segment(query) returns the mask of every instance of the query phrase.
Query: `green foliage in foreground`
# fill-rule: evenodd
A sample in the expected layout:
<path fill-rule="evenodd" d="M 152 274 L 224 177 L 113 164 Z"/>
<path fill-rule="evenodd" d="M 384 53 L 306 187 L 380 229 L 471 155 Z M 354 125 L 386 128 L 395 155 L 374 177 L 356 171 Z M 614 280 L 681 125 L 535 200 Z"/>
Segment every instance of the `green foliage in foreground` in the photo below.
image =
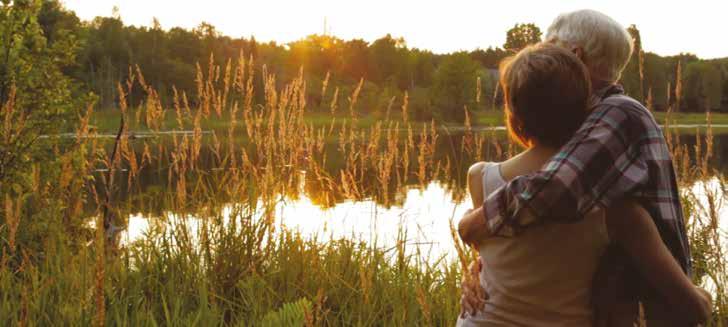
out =
<path fill-rule="evenodd" d="M 304 298 L 293 303 L 285 303 L 282 308 L 277 311 L 268 313 L 263 319 L 262 326 L 268 327 L 281 326 L 300 326 L 310 322 L 312 319 L 310 313 L 314 311 L 311 302 Z"/>
<path fill-rule="evenodd" d="M 26 186 L 20 180 L 32 162 L 54 160 L 50 153 L 51 145 L 41 139 L 41 134 L 50 134 L 60 131 L 73 117 L 73 108 L 78 108 L 82 102 L 83 96 L 72 97 L 72 92 L 77 86 L 75 82 L 63 73 L 63 69 L 73 64 L 78 45 L 74 36 L 59 30 L 52 40 L 45 37 L 38 17 L 42 6 L 42 1 L 16 1 L 11 5 L 11 1 L 4 0 L 0 2 L 0 110 L 4 122 L 0 132 L 0 180 L 9 180 L 15 183 L 0 183 L 0 194 L 12 186 L 17 193 Z M 43 151 L 29 151 L 44 142 Z"/>
<path fill-rule="evenodd" d="M 388 253 L 361 243 L 343 240 L 329 242 L 325 244 L 305 240 L 293 233 L 283 231 L 263 246 L 251 227 L 235 233 L 220 224 L 209 229 L 217 238 L 198 250 L 189 249 L 175 250 L 171 242 L 184 242 L 180 235 L 171 236 L 153 232 L 148 238 L 132 245 L 127 256 L 107 260 L 105 281 L 98 281 L 94 274 L 95 252 L 85 248 L 75 254 L 60 246 L 35 265 L 25 261 L 16 267 L 6 264 L 0 265 L 0 324 L 10 326 L 28 322 L 39 325 L 51 325 L 61 322 L 83 325 L 92 324 L 98 308 L 93 289 L 103 287 L 107 325 L 148 326 L 162 324 L 173 326 L 258 325 L 280 326 L 277 321 L 301 320 L 320 325 L 449 325 L 457 314 L 459 275 L 457 266 L 441 269 L 403 255 L 404 247 Z"/>

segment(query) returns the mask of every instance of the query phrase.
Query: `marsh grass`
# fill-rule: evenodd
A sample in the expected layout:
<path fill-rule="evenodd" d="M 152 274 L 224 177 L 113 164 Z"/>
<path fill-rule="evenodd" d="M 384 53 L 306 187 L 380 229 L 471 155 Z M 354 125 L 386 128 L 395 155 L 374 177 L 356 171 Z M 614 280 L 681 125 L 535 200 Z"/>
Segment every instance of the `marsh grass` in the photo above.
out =
<path fill-rule="evenodd" d="M 373 199 L 385 206 L 397 205 L 396 195 L 413 188 L 424 190 L 433 179 L 442 182 L 457 202 L 465 199 L 464 167 L 479 158 L 508 156 L 516 147 L 495 142 L 495 132 L 474 133 L 469 112 L 463 136 L 445 146 L 452 152 L 443 156 L 435 153 L 448 126 L 409 120 L 407 97 L 389 103 L 385 120 L 363 124 L 357 99 L 362 82 L 349 96 L 328 85 L 328 76 L 321 87 L 322 98 L 330 99 L 331 121 L 312 120 L 306 110 L 305 91 L 308 87 L 302 70 L 296 79 L 283 83 L 242 55 L 222 66 L 198 64 L 195 95 L 174 91 L 173 108 L 163 108 L 156 91 L 145 83 L 142 73 L 135 68 L 131 78 L 118 86 L 120 108 L 116 113 L 124 123 L 115 142 L 99 139 L 92 105 L 80 115 L 76 138 L 54 148 L 61 160 L 31 167 L 28 191 L 7 193 L 3 203 L 3 221 L 0 227 L 0 322 L 4 325 L 204 325 L 452 325 L 458 313 L 462 272 L 474 253 L 461 244 L 451 228 L 457 261 L 444 256 L 430 259 L 419 245 L 410 243 L 407 229 L 399 229 L 394 247 L 384 248 L 375 241 L 329 238 L 325 243 L 275 223 L 276 206 L 286 199 L 296 199 L 303 190 L 315 194 L 316 204 L 327 208 L 338 202 Z M 695 278 L 701 284 L 712 283 L 716 288 L 716 326 L 723 326 L 727 315 L 725 257 L 717 221 L 723 194 L 696 195 L 688 185 L 713 176 L 707 165 L 712 152 L 711 134 L 693 150 L 671 141 L 690 219 L 688 225 L 699 272 Z M 119 242 L 119 232 L 138 208 L 161 207 L 165 209 L 152 220 L 145 236 L 132 242 Z M 192 131 L 170 136 L 171 140 L 132 138 L 128 126 L 142 127 L 151 131 Z M 166 189 L 150 197 L 141 192 L 141 179 L 148 170 L 166 183 Z M 260 74 L 266 101 L 254 104 L 254 74 Z M 19 117 L 3 109 L 4 127 L 10 130 Z M 143 99 L 129 99 L 135 88 L 143 89 Z M 335 172 L 325 167 L 333 160 L 342 163 Z M 690 151 L 697 153 L 698 162 L 691 161 Z M 717 178 L 723 191 L 723 177 Z"/>

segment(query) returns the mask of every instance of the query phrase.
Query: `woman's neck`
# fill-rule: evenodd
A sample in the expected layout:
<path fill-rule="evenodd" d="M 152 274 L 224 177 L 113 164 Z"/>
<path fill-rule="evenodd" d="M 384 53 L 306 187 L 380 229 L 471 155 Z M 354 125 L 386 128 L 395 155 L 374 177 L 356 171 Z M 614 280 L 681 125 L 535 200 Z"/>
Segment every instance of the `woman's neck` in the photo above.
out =
<path fill-rule="evenodd" d="M 543 159 L 544 163 L 554 155 L 558 152 L 558 148 L 554 148 L 554 147 L 536 144 L 524 151 L 524 152 L 533 157 L 533 159 L 539 159 L 539 158 Z"/>
<path fill-rule="evenodd" d="M 544 164 L 556 154 L 558 150 L 557 148 L 539 145 L 538 144 L 529 148 L 517 155 L 501 164 L 501 174 L 505 180 L 509 180 L 518 176 L 528 174 L 540 170 Z"/>

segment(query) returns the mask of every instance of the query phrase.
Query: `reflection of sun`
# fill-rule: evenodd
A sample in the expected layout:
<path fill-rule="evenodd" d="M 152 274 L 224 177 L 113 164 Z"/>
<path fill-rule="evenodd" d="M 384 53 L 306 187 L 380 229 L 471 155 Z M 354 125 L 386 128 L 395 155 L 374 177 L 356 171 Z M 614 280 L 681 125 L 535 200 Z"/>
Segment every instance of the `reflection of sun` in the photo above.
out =
<path fill-rule="evenodd" d="M 456 224 L 467 208 L 470 200 L 466 197 L 460 205 L 452 200 L 452 193 L 438 182 L 432 182 L 424 190 L 414 189 L 407 191 L 402 205 L 385 208 L 371 200 L 359 201 L 345 201 L 327 208 L 303 191 L 296 200 L 287 199 L 277 204 L 275 218 L 278 226 L 297 231 L 308 237 L 317 237 L 319 241 L 326 241 L 331 238 L 356 238 L 381 247 L 389 248 L 396 244 L 398 231 L 407 231 L 407 244 L 418 244 L 421 252 L 432 262 L 444 255 L 451 259 L 456 258 L 450 231 L 450 222 Z M 127 230 L 121 238 L 124 243 L 142 239 L 154 222 L 144 216 L 137 214 L 129 217 Z M 695 183 L 690 190 L 699 196 L 705 206 L 705 186 L 717 194 L 719 198 L 723 197 L 717 179 Z M 721 234 L 725 235 L 728 230 L 728 210 L 722 207 L 719 213 Z M 197 219 L 187 219 L 189 227 L 193 232 L 197 225 Z M 229 217 L 231 209 L 227 206 L 223 211 L 223 216 Z M 171 217 L 167 220 L 173 224 L 178 218 Z"/>
<path fill-rule="evenodd" d="M 305 195 L 293 202 L 282 204 L 277 207 L 277 221 L 287 228 L 300 231 L 303 235 L 320 235 L 327 232 L 323 237 L 344 238 L 359 238 L 385 247 L 394 245 L 399 231 L 406 231 L 408 243 L 425 245 L 435 256 L 454 253 L 450 230 L 450 220 L 455 224 L 466 208 L 453 202 L 451 194 L 438 183 L 433 182 L 422 191 L 414 189 L 407 192 L 403 205 L 385 208 L 370 200 L 354 202 L 346 201 L 328 209 L 322 209 L 313 201 Z"/>
<path fill-rule="evenodd" d="M 128 222 L 128 228 L 126 234 L 122 239 L 123 242 L 129 240 L 131 241 L 139 239 L 144 236 L 144 235 L 149 228 L 149 220 L 141 215 L 137 214 L 129 217 Z"/>
<path fill-rule="evenodd" d="M 452 194 L 437 182 L 432 182 L 424 190 L 414 189 L 407 191 L 402 205 L 385 208 L 372 200 L 358 201 L 344 201 L 326 209 L 302 191 L 296 200 L 287 199 L 277 204 L 275 210 L 276 223 L 279 227 L 297 231 L 308 237 L 317 237 L 319 241 L 325 241 L 329 239 L 354 238 L 382 247 L 388 248 L 395 245 L 399 231 L 406 232 L 406 242 L 411 245 L 418 244 L 421 253 L 429 254 L 433 262 L 444 254 L 454 259 L 454 250 L 450 230 L 451 219 L 454 225 L 467 208 L 452 201 Z M 121 240 L 125 243 L 142 239 L 154 222 L 141 215 L 131 215 L 128 221 L 128 228 Z M 191 218 L 188 226 L 193 232 L 198 220 Z M 223 211 L 223 216 L 229 217 L 231 209 L 226 207 Z M 168 222 L 174 225 L 178 218 L 169 217 Z M 415 246 L 410 246 L 409 250 L 414 250 Z"/>

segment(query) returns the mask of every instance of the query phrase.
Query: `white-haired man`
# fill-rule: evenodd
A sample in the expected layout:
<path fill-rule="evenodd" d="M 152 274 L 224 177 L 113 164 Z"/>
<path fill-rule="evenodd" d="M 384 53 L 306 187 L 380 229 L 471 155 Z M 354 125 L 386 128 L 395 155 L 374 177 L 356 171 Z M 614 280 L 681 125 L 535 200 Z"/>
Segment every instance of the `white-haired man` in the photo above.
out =
<path fill-rule="evenodd" d="M 664 242 L 687 275 L 691 273 L 691 260 L 674 170 L 663 134 L 649 111 L 637 101 L 624 95 L 623 89 L 617 83 L 632 53 L 632 39 L 625 29 L 610 17 L 594 10 L 582 10 L 559 15 L 548 29 L 545 41 L 559 45 L 573 51 L 587 66 L 592 82 L 594 98 L 591 113 L 574 137 L 537 173 L 513 179 L 505 186 L 489 195 L 482 207 L 468 211 L 459 224 L 460 237 L 467 243 L 495 236 L 513 236 L 527 228 L 545 222 L 577 222 L 592 210 L 607 207 L 616 201 L 629 197 L 637 200 L 651 215 Z M 664 325 L 670 318 L 665 301 L 645 282 L 652 276 L 641 276 L 628 262 L 626 256 L 617 254 L 615 266 L 626 265 L 626 278 L 620 281 L 617 292 L 624 303 L 633 303 L 637 298 L 644 304 L 647 318 L 654 325 Z"/>

